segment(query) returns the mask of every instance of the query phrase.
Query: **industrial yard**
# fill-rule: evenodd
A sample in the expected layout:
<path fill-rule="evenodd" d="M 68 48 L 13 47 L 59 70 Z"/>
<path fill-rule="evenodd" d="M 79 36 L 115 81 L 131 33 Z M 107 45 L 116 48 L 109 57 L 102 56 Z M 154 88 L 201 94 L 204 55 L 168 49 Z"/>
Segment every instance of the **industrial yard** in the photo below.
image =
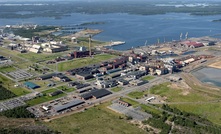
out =
<path fill-rule="evenodd" d="M 193 73 L 208 67 L 220 69 L 220 59 L 221 55 L 220 50 L 221 44 L 221 40 L 212 37 L 188 38 L 182 40 L 162 43 L 149 46 L 143 46 L 124 51 L 119 51 L 110 49 L 105 46 L 93 41 L 92 35 L 85 37 L 85 31 L 88 34 L 97 34 L 102 31 L 94 30 L 87 30 L 74 35 L 64 36 L 70 41 L 64 43 L 56 38 L 35 36 L 31 39 L 24 38 L 19 36 L 6 33 L 2 34 L 0 39 L 2 43 L 0 54 L 0 75 L 3 83 L 2 86 L 10 91 L 13 95 L 0 102 L 0 111 L 5 111 L 22 106 L 27 106 L 27 110 L 33 114 L 38 119 L 46 122 L 52 127 L 57 127 L 55 122 L 59 122 L 58 119 L 65 120 L 70 117 L 76 119 L 76 115 L 83 116 L 88 114 L 92 111 L 91 115 L 100 108 L 105 114 L 115 118 L 122 115 L 122 119 L 138 121 L 140 125 L 147 120 L 153 119 L 155 114 L 161 115 L 161 111 L 168 112 L 170 116 L 174 115 L 160 106 L 164 105 L 168 105 L 172 108 L 176 108 L 184 112 L 188 112 L 199 115 L 216 124 L 221 124 L 219 120 L 214 119 L 210 114 L 205 115 L 192 108 L 187 107 L 187 104 L 196 105 L 198 104 L 203 105 L 208 104 L 215 105 L 219 105 L 220 88 L 216 83 L 200 81 Z M 208 112 L 215 113 L 203 106 Z M 143 130 L 138 130 L 142 133 L 145 128 L 140 126 Z M 74 131 L 79 131 L 76 125 Z M 148 130 L 153 128 L 149 126 Z M 67 132 L 65 129 L 61 131 Z M 112 113 L 117 115 L 110 115 Z"/>

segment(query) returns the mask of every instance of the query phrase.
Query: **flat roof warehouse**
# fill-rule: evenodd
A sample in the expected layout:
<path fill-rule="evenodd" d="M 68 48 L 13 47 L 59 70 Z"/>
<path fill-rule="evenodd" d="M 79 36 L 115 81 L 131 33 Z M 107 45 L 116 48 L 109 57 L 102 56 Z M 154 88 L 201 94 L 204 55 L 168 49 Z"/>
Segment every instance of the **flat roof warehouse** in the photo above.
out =
<path fill-rule="evenodd" d="M 54 107 L 54 109 L 56 112 L 60 112 L 65 110 L 79 105 L 85 103 L 83 100 L 78 99 L 74 99 L 74 100 L 69 102 L 69 103 L 62 105 L 61 105 Z"/>

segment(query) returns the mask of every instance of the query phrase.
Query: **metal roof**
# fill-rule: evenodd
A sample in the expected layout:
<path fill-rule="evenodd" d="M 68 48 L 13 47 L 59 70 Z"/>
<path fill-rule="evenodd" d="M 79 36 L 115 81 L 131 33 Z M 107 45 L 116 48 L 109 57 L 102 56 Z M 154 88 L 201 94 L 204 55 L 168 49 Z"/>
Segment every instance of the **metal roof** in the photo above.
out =
<path fill-rule="evenodd" d="M 111 92 L 105 89 L 95 89 L 97 90 L 92 90 L 91 92 L 81 95 L 82 98 L 87 99 L 94 97 L 93 96 L 97 98 L 100 98 L 106 96 L 113 93 L 111 93 Z"/>
<path fill-rule="evenodd" d="M 54 109 L 56 112 L 59 112 L 67 109 L 70 108 L 74 107 L 81 104 L 86 103 L 82 100 L 78 99 L 74 99 L 74 100 L 69 102 L 69 103 L 63 105 L 55 106 Z"/>
<path fill-rule="evenodd" d="M 26 82 L 23 84 L 27 87 L 33 89 L 41 87 L 40 86 L 34 83 L 30 82 Z"/>

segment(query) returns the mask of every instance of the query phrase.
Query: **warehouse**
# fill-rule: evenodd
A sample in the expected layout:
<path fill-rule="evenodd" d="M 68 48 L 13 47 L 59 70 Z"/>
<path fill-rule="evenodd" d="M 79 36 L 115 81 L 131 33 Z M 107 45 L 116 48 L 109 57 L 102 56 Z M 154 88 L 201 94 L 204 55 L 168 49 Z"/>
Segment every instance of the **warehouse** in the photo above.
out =
<path fill-rule="evenodd" d="M 98 89 L 100 90 L 96 89 L 94 90 L 91 91 L 91 92 L 81 95 L 81 98 L 85 100 L 86 100 L 93 98 L 97 98 L 95 99 L 101 98 L 108 95 L 113 94 L 111 92 L 105 89 Z"/>
<path fill-rule="evenodd" d="M 30 89 L 33 89 L 40 88 L 40 86 L 35 84 L 35 83 L 30 82 L 26 82 L 25 81 L 24 86 Z"/>
<path fill-rule="evenodd" d="M 69 103 L 63 105 L 55 106 L 54 109 L 56 112 L 61 112 L 67 109 L 70 109 L 71 108 L 82 104 L 85 103 L 85 102 L 79 99 L 74 99 L 74 100 L 69 102 Z"/>
<path fill-rule="evenodd" d="M 83 80 L 88 80 L 89 79 L 94 78 L 94 76 L 88 72 L 89 73 L 86 72 L 84 73 L 79 73 L 75 75 L 78 79 Z"/>
<path fill-rule="evenodd" d="M 44 75 L 43 75 L 36 79 L 39 80 L 44 80 L 51 79 L 53 77 L 57 75 L 57 73 L 52 73 Z"/>

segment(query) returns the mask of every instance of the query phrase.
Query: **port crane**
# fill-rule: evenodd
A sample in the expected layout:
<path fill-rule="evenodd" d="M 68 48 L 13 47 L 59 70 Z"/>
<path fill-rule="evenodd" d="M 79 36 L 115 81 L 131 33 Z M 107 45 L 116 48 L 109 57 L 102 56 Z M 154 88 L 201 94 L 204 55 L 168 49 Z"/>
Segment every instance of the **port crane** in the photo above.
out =
<path fill-rule="evenodd" d="M 147 44 L 147 40 L 146 40 L 144 45 L 146 46 Z"/>
<path fill-rule="evenodd" d="M 180 36 L 180 40 L 182 40 L 183 33 L 181 33 Z"/>
<path fill-rule="evenodd" d="M 187 41 L 188 37 L 188 32 L 186 32 L 185 38 Z"/>

